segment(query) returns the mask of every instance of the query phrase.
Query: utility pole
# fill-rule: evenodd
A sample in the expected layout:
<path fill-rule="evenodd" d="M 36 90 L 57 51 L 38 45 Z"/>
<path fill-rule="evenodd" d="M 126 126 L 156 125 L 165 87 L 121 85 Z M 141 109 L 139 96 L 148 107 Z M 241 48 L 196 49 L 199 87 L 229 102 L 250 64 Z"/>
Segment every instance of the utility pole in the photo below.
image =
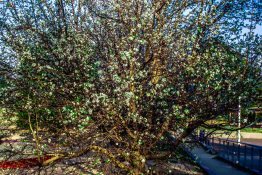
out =
<path fill-rule="evenodd" d="M 239 95 L 238 113 L 238 126 L 237 135 L 237 139 L 238 145 L 240 143 L 241 139 L 240 131 L 241 125 L 241 98 Z"/>

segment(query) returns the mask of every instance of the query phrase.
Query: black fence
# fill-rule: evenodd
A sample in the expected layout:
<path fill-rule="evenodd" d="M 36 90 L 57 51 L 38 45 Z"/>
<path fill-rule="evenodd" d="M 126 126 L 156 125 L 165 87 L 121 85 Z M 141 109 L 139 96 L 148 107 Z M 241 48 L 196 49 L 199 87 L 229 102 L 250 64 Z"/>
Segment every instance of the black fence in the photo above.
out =
<path fill-rule="evenodd" d="M 248 169 L 252 171 L 257 174 L 261 174 L 262 175 L 262 146 L 259 146 L 241 142 L 239 143 L 236 141 L 226 139 L 211 137 L 207 137 L 209 138 L 199 138 L 199 141 L 205 145 L 209 151 L 216 153 L 220 157 L 228 161 L 240 166 Z"/>

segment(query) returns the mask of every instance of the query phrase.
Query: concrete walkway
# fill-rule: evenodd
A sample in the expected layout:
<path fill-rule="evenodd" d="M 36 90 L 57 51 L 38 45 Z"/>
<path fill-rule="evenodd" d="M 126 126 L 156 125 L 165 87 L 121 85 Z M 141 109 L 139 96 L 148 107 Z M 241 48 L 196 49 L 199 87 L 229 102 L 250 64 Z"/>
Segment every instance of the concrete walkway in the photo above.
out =
<path fill-rule="evenodd" d="M 200 166 L 208 172 L 208 174 L 213 175 L 251 175 L 251 173 L 245 172 L 241 170 L 238 169 L 230 164 L 218 159 L 216 159 L 216 155 L 213 155 L 206 152 L 202 147 L 203 146 L 195 146 L 194 148 L 190 150 L 191 154 L 196 158 L 196 160 L 200 165 Z"/>

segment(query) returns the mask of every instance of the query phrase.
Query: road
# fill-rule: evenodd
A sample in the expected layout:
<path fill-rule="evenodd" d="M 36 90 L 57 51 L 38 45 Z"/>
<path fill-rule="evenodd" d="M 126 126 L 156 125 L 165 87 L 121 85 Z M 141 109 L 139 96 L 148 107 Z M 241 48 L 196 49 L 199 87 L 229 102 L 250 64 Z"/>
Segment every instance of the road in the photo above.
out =
<path fill-rule="evenodd" d="M 241 142 L 243 142 L 256 145 L 262 146 L 262 139 L 241 139 Z M 233 138 L 232 140 L 234 140 Z M 236 142 L 236 139 L 235 140 Z"/>

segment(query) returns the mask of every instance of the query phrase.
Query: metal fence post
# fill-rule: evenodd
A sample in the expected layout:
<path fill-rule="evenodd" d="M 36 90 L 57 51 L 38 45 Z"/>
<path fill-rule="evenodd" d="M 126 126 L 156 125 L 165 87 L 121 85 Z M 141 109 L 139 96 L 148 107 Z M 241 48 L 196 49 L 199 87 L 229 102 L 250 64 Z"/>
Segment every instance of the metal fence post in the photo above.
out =
<path fill-rule="evenodd" d="M 260 147 L 259 152 L 259 165 L 260 169 L 259 171 L 261 174 L 262 170 L 262 149 Z"/>
<path fill-rule="evenodd" d="M 240 164 L 240 144 L 238 144 L 237 157 L 237 163 Z"/>
<path fill-rule="evenodd" d="M 232 149 L 232 155 L 231 160 L 234 164 L 235 162 L 235 143 L 233 143 L 232 146 L 233 146 Z"/>
<path fill-rule="evenodd" d="M 225 157 L 225 141 L 223 139 L 223 148 L 222 146 L 223 152 L 223 157 Z"/>
<path fill-rule="evenodd" d="M 221 139 L 219 137 L 218 140 L 218 144 L 217 148 L 218 150 L 216 151 L 221 151 L 221 145 L 222 147 L 221 143 Z"/>
<path fill-rule="evenodd" d="M 229 142 L 227 140 L 227 158 L 229 161 L 229 152 L 230 154 L 229 149 Z"/>
<path fill-rule="evenodd" d="M 246 166 L 246 162 L 247 150 L 246 145 L 245 143 L 244 150 L 244 166 Z"/>
<path fill-rule="evenodd" d="M 253 166 L 254 154 L 254 149 L 255 148 L 251 147 L 251 166 L 250 166 L 252 170 Z"/>

